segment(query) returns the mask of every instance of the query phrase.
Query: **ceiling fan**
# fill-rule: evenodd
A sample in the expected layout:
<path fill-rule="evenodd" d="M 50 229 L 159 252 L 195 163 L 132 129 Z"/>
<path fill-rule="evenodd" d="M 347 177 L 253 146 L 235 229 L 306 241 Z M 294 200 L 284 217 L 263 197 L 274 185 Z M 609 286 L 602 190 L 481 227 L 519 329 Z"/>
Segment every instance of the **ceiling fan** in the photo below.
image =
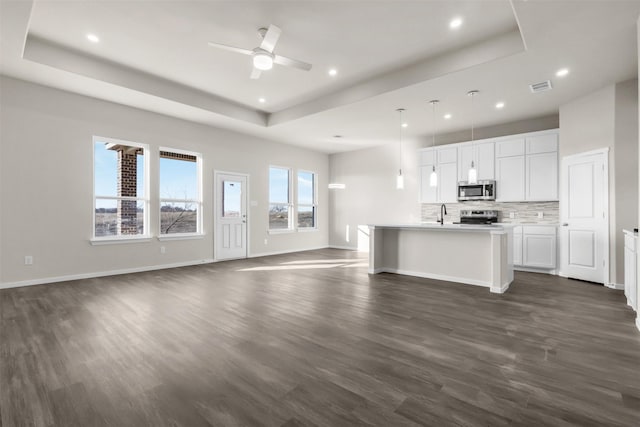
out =
<path fill-rule="evenodd" d="M 253 56 L 253 70 L 250 76 L 251 79 L 258 79 L 263 71 L 269 70 L 276 64 L 308 71 L 312 68 L 312 65 L 301 61 L 274 54 L 275 46 L 281 34 L 281 29 L 272 24 L 267 28 L 258 28 L 258 34 L 262 41 L 260 45 L 252 50 L 235 47 L 212 42 L 207 42 L 210 46 L 248 55 Z"/>

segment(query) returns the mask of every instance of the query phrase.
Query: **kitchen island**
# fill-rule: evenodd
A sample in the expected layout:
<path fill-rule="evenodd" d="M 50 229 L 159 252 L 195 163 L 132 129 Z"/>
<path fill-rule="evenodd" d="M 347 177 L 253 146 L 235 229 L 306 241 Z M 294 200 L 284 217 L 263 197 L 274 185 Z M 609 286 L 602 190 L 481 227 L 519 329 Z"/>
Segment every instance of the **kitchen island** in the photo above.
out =
<path fill-rule="evenodd" d="M 426 224 L 389 225 L 369 225 L 370 232 L 369 273 L 376 274 L 384 272 L 414 276 L 487 287 L 494 293 L 502 293 L 506 291 L 513 280 L 513 261 L 512 257 L 513 231 L 511 226 L 507 225 Z"/>

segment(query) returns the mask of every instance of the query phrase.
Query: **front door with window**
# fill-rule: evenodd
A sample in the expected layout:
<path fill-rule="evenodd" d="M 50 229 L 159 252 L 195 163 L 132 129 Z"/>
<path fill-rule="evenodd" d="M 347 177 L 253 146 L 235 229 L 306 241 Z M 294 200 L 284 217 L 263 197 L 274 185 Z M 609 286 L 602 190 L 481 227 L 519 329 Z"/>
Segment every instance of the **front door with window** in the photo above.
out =
<path fill-rule="evenodd" d="M 223 260 L 243 258 L 247 258 L 247 175 L 224 173 L 215 173 L 216 189 L 216 209 L 215 260 Z"/>

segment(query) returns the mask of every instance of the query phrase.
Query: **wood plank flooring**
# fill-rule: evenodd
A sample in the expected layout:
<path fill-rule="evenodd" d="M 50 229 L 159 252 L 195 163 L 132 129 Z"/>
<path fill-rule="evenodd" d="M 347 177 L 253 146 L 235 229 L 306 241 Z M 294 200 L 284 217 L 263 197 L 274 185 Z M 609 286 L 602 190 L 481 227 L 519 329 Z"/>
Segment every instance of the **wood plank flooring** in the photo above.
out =
<path fill-rule="evenodd" d="M 387 274 L 368 276 L 362 253 L 327 249 L 294 254 L 5 290 L 0 291 L 0 417 L 2 426 L 417 426 L 640 426 L 640 334 L 634 326 L 634 317 L 621 292 L 586 283 L 539 274 L 517 273 L 510 290 L 504 295 L 491 294 L 486 288 Z"/>

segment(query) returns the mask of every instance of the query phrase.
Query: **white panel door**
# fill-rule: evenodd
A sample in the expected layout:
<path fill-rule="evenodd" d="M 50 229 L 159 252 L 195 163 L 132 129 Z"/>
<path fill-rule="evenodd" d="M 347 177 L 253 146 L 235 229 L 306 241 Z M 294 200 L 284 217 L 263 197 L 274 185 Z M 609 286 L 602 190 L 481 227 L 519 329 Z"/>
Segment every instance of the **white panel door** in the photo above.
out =
<path fill-rule="evenodd" d="M 443 203 L 457 203 L 457 163 L 440 164 L 437 168 L 438 174 L 438 194 L 439 192 L 438 202 Z"/>
<path fill-rule="evenodd" d="M 556 151 L 547 153 L 526 155 L 526 194 L 525 196 L 527 201 L 551 201 L 558 200 L 558 163 Z"/>
<path fill-rule="evenodd" d="M 433 187 L 430 186 L 430 175 L 433 169 L 433 165 L 425 165 L 420 167 L 420 203 L 437 203 L 437 186 Z M 437 178 L 440 180 L 440 177 Z"/>
<path fill-rule="evenodd" d="M 561 275 L 568 277 L 605 284 L 608 280 L 608 270 L 606 269 L 608 254 L 608 223 L 607 200 L 608 196 L 607 179 L 607 152 L 599 152 L 564 157 L 562 161 L 562 178 L 560 204 L 561 225 L 560 232 Z"/>
<path fill-rule="evenodd" d="M 247 176 L 238 174 L 216 173 L 215 179 L 216 185 L 216 211 L 215 260 L 221 260 L 247 258 Z"/>
<path fill-rule="evenodd" d="M 512 157 L 504 157 L 496 159 L 496 201 L 524 201 L 525 197 L 525 161 L 524 156 L 514 156 Z"/>

